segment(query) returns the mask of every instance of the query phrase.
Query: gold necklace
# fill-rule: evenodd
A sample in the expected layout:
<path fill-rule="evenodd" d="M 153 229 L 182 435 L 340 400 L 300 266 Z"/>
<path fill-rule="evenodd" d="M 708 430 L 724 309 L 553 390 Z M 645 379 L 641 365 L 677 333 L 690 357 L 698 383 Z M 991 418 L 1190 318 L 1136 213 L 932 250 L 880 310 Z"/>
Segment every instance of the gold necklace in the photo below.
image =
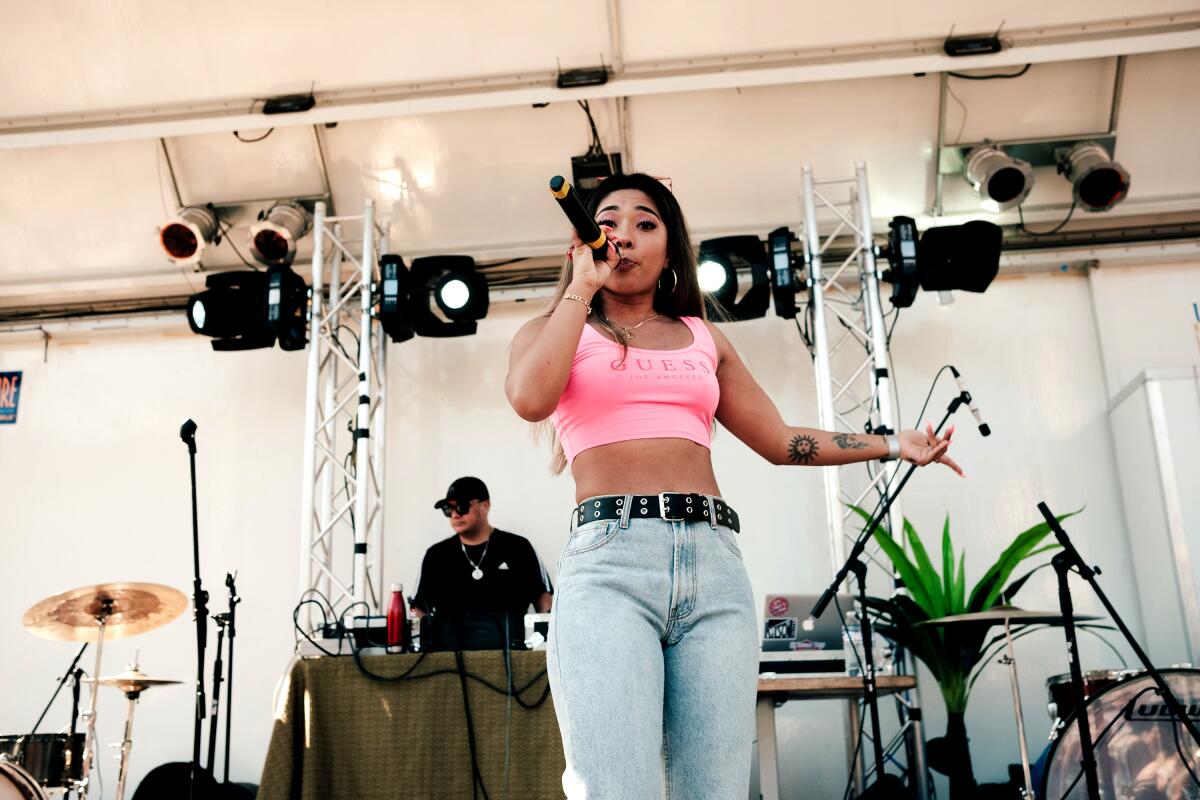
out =
<path fill-rule="evenodd" d="M 659 317 L 659 313 L 655 313 L 632 326 L 626 326 L 615 323 L 601 315 L 604 320 L 615 327 L 621 329 L 617 332 L 623 339 L 627 341 L 635 337 L 633 331 L 639 328 L 645 324 Z"/>

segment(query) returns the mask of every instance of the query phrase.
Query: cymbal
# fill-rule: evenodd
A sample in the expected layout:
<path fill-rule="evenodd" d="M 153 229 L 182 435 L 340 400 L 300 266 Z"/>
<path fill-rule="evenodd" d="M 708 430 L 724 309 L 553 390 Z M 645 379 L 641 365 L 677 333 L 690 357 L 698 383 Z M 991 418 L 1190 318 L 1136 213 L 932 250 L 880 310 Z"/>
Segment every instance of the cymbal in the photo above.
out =
<path fill-rule="evenodd" d="M 1001 625 L 1007 620 L 1014 625 L 1044 624 L 1054 626 L 1061 626 L 1065 624 L 1065 619 L 1059 611 L 1030 611 L 1011 606 L 998 606 L 985 611 L 955 615 L 928 620 L 917 624 L 922 625 L 978 624 Z M 1077 622 L 1100 619 L 1096 616 L 1075 614 L 1072 619 Z"/>
<path fill-rule="evenodd" d="M 43 638 L 59 641 L 96 641 L 98 637 L 98 618 L 106 612 L 105 641 L 143 633 L 170 622 L 180 615 L 188 605 L 186 595 L 171 587 L 154 583 L 118 582 L 81 587 L 43 599 L 28 609 L 22 617 L 22 625 L 32 633 Z"/>
<path fill-rule="evenodd" d="M 146 675 L 135 667 L 113 676 L 102 677 L 96 682 L 102 685 L 111 686 L 119 689 L 125 693 L 139 693 L 148 688 L 167 685 L 179 684 L 183 681 L 171 679 L 157 678 Z M 93 679 L 87 678 L 84 682 L 91 682 Z"/>

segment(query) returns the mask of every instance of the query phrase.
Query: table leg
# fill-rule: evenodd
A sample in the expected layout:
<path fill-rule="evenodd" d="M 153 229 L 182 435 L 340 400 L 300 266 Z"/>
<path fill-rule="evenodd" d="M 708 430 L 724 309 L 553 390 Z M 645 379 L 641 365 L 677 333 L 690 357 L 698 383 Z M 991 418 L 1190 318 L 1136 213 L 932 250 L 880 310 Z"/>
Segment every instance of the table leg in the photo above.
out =
<path fill-rule="evenodd" d="M 861 721 L 859 711 L 857 698 L 850 698 L 847 705 L 849 722 L 847 729 L 848 733 L 847 746 L 847 754 L 850 760 L 848 766 L 853 774 L 853 793 L 856 797 L 863 792 L 864 778 L 862 766 L 863 761 L 861 748 L 857 748 L 860 736 Z M 856 749 L 860 750 L 856 758 Z"/>
<path fill-rule="evenodd" d="M 775 719 L 775 700 L 769 696 L 759 696 L 756 705 L 757 735 L 760 791 L 761 800 L 780 800 Z"/>

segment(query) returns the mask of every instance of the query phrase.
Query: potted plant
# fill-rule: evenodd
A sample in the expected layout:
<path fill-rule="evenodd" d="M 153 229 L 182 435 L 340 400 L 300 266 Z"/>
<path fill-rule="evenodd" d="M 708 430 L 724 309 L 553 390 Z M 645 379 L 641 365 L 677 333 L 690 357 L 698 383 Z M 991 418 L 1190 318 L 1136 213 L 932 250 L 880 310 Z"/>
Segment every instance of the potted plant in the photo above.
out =
<path fill-rule="evenodd" d="M 927 620 L 981 611 L 1008 604 L 1034 573 L 1050 563 L 1044 562 L 1010 581 L 1019 564 L 1060 547 L 1057 543 L 1042 544 L 1051 530 L 1044 521 L 1020 533 L 968 592 L 965 571 L 965 551 L 959 553 L 956 562 L 947 515 L 943 528 L 941 570 L 936 569 L 916 531 L 906 518 L 903 524 L 904 546 L 882 530 L 875 531 L 875 538 L 903 582 L 904 590 L 888 599 L 869 597 L 867 610 L 880 633 L 900 645 L 924 663 L 937 682 L 948 714 L 946 736 L 929 742 L 929 764 L 950 777 L 951 800 L 974 797 L 976 791 L 964 715 L 974 683 L 995 654 L 1004 646 L 1004 634 L 988 636 L 989 626 L 983 624 L 919 625 Z M 861 508 L 851 508 L 868 522 L 871 516 Z M 1025 626 L 1020 635 L 1032 632 L 1036 626 Z M 1059 517 L 1060 521 L 1080 512 L 1076 511 Z"/>

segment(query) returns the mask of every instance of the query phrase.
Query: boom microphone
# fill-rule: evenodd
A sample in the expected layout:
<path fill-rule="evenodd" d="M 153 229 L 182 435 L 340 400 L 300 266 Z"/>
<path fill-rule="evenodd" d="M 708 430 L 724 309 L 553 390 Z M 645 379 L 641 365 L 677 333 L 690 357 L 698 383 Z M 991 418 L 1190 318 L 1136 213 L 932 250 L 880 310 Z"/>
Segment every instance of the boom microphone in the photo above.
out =
<path fill-rule="evenodd" d="M 582 241 L 593 250 L 593 258 L 603 260 L 607 258 L 609 243 L 605 234 L 587 212 L 573 188 L 562 176 L 557 175 L 549 180 L 550 191 Z"/>

